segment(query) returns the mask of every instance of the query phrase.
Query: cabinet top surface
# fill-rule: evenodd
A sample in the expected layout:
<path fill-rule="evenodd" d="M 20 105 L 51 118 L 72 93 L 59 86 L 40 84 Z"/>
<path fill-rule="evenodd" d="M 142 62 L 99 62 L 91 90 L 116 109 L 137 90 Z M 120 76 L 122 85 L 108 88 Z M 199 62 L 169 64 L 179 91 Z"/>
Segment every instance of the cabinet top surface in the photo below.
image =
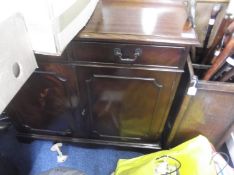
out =
<path fill-rule="evenodd" d="M 75 39 L 100 40 L 108 41 L 127 42 L 157 43 L 179 44 L 184 45 L 199 45 L 195 31 L 188 25 L 187 19 L 186 6 L 180 1 L 158 0 L 147 0 L 143 1 L 137 0 L 100 0 L 97 6 L 95 11 L 85 28 L 79 33 Z"/>

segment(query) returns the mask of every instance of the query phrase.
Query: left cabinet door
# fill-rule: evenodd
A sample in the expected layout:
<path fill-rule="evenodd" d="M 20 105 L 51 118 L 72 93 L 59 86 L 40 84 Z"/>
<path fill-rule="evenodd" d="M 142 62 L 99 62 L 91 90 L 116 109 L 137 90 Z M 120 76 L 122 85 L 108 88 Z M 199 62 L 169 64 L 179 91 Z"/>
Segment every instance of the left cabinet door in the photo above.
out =
<path fill-rule="evenodd" d="M 33 74 L 28 80 L 12 101 L 7 109 L 7 111 L 19 130 L 25 132 L 44 134 L 59 135 L 82 136 L 85 134 L 85 127 L 83 124 L 84 121 L 79 116 L 78 100 L 76 79 L 73 67 L 65 65 L 57 64 L 41 64 L 39 69 L 33 73 Z"/>

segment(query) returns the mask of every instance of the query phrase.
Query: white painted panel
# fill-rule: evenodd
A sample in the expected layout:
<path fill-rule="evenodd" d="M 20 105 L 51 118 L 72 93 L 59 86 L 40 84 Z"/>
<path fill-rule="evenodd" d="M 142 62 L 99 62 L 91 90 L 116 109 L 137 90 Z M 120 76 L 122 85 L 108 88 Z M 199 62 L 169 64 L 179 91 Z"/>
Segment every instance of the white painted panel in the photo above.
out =
<path fill-rule="evenodd" d="M 0 21 L 0 80 L 0 113 L 2 112 L 12 99 L 19 90 L 27 80 L 32 73 L 37 67 L 37 65 L 31 45 L 24 21 L 23 17 L 19 14 L 15 14 L 15 15 Z"/>
<path fill-rule="evenodd" d="M 63 51 L 67 45 L 81 29 L 85 26 L 92 14 L 97 4 L 98 0 L 19 0 L 18 0 L 20 12 L 24 15 L 26 23 L 30 36 L 32 44 L 33 50 L 37 53 L 52 55 L 61 55 Z"/>

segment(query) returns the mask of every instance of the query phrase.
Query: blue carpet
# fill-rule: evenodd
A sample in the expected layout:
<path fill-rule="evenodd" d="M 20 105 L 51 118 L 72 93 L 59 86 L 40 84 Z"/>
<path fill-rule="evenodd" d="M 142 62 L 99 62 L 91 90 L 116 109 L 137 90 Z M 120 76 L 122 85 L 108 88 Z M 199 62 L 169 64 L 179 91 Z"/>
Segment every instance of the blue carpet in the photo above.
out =
<path fill-rule="evenodd" d="M 62 148 L 63 153 L 69 156 L 67 161 L 63 163 L 57 163 L 56 159 L 56 153 L 50 151 L 50 147 L 51 147 L 53 143 L 49 141 L 35 141 L 30 144 L 26 144 L 20 143 L 16 140 L 14 131 L 8 132 L 10 133 L 0 135 L 0 154 L 5 156 L 11 159 L 13 163 L 17 166 L 22 175 L 36 175 L 44 171 L 57 167 L 65 167 L 77 169 L 83 171 L 87 175 L 110 175 L 114 170 L 116 166 L 118 159 L 123 159 L 136 157 L 142 155 L 142 154 L 138 152 L 130 151 L 119 150 L 112 148 L 94 148 L 80 147 L 70 144 L 65 144 Z"/>

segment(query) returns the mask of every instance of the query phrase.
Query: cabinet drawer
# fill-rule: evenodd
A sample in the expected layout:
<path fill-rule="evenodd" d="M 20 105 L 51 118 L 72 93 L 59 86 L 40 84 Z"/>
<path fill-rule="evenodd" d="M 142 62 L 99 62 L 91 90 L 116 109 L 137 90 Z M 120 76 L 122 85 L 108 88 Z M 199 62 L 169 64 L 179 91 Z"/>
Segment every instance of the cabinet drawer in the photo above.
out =
<path fill-rule="evenodd" d="M 82 61 L 95 62 L 110 63 L 129 64 L 149 66 L 157 66 L 177 68 L 183 68 L 185 61 L 185 48 L 183 47 L 160 46 L 148 45 L 123 44 L 105 43 L 84 42 L 80 42 L 72 42 L 71 46 L 72 48 L 72 59 L 75 61 Z"/>

